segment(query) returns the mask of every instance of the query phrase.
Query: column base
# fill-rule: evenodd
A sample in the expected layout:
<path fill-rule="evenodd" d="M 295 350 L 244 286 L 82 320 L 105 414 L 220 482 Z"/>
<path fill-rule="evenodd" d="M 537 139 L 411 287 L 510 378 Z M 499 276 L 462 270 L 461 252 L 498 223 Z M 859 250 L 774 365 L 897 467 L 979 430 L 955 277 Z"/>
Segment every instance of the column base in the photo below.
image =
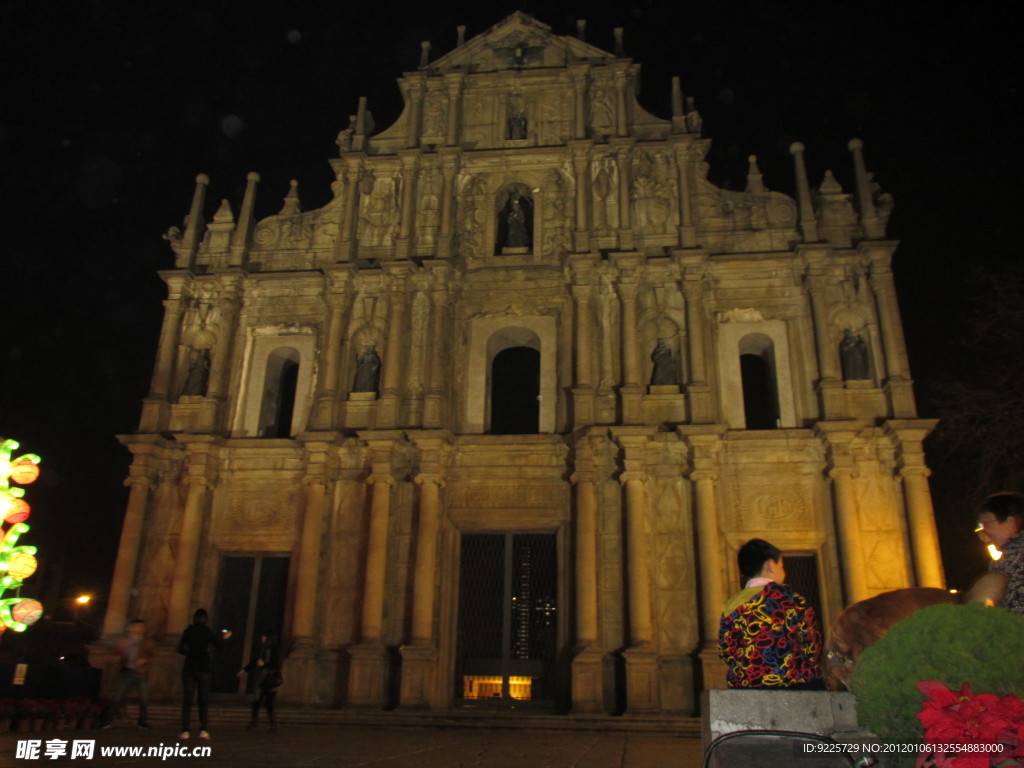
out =
<path fill-rule="evenodd" d="M 660 689 L 658 675 L 659 660 L 657 652 L 645 648 L 628 649 L 623 653 L 626 663 L 626 714 L 645 714 L 660 711 Z"/>
<path fill-rule="evenodd" d="M 416 646 L 403 646 L 400 650 L 402 662 L 400 705 L 403 709 L 436 709 L 435 688 L 438 654 L 437 649 L 431 646 Z"/>
<path fill-rule="evenodd" d="M 386 692 L 388 665 L 388 651 L 384 645 L 375 643 L 354 646 L 348 649 L 351 659 L 347 702 L 350 706 L 358 708 L 383 709 L 386 703 Z"/>
<path fill-rule="evenodd" d="M 591 387 L 577 387 L 572 389 L 573 399 L 573 423 L 576 428 L 593 425 L 595 422 L 595 390 Z"/>
<path fill-rule="evenodd" d="M 395 427 L 398 423 L 399 407 L 400 402 L 397 395 L 388 393 L 382 395 L 378 400 L 376 416 L 374 427 L 378 429 L 386 429 Z"/>
<path fill-rule="evenodd" d="M 727 670 L 727 664 L 720 658 L 717 648 L 705 648 L 699 652 L 699 659 L 701 666 L 703 686 L 703 690 L 724 689 L 728 688 L 726 676 Z"/>
<path fill-rule="evenodd" d="M 912 381 L 908 379 L 892 377 L 886 382 L 884 388 L 890 400 L 893 418 L 917 418 L 917 413 Z"/>
<path fill-rule="evenodd" d="M 646 387 L 640 386 L 627 385 L 620 388 L 620 393 L 622 408 L 622 418 L 623 424 L 630 425 L 643 424 L 643 398 Z"/>
<path fill-rule="evenodd" d="M 689 399 L 690 415 L 693 424 L 709 424 L 714 422 L 713 399 L 711 387 L 703 383 L 696 383 L 687 386 L 686 391 Z"/>
<path fill-rule="evenodd" d="M 837 379 L 823 379 L 818 382 L 817 389 L 821 408 L 826 420 L 837 420 L 846 418 L 846 402 L 843 383 Z"/>
<path fill-rule="evenodd" d="M 313 685 L 317 678 L 316 669 L 316 650 L 312 642 L 307 639 L 300 639 L 289 655 L 282 661 L 282 674 L 284 682 L 278 692 L 278 696 L 283 703 L 310 703 Z"/>
<path fill-rule="evenodd" d="M 572 679 L 572 713 L 601 713 L 604 708 L 603 678 L 604 674 L 604 654 L 596 648 L 589 646 L 580 650 L 573 659 L 571 671 Z"/>

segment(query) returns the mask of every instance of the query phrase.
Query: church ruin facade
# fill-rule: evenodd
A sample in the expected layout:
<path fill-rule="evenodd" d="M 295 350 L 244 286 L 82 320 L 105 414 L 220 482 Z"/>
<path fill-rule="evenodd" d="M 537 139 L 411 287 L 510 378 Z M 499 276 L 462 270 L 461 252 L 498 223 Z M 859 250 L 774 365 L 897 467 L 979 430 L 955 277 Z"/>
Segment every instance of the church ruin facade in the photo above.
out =
<path fill-rule="evenodd" d="M 934 424 L 917 416 L 891 269 L 896 244 L 884 236 L 892 201 L 871 182 L 859 141 L 849 143 L 856 190 L 847 194 L 829 173 L 812 194 L 799 144 L 792 147 L 797 183 L 793 197 L 766 188 L 753 158 L 745 191 L 725 191 L 708 182 L 700 116 L 675 85 L 671 118 L 653 117 L 636 100 L 638 64 L 518 13 L 400 79 L 405 109 L 391 127 L 373 134 L 364 103 L 339 137 L 331 202 L 303 212 L 294 182 L 279 214 L 255 220 L 256 174 L 251 174 L 240 208 L 225 200 L 206 222 L 208 178 L 200 175 L 185 227 L 167 233 L 175 254 L 152 383 L 137 433 L 120 437 L 132 454 L 129 503 L 103 632 L 112 637 L 137 615 L 164 638 L 150 678 L 155 693 L 173 694 L 179 663 L 172 644 L 197 607 L 208 607 L 217 626 L 233 629 L 213 690 L 239 691 L 234 672 L 265 628 L 280 630 L 285 644 L 283 700 L 310 705 L 441 710 L 468 705 L 516 705 L 586 713 L 690 713 L 702 688 L 722 685 L 715 643 L 721 604 L 738 586 L 734 552 L 751 536 L 767 538 L 783 550 L 796 587 L 818 603 L 826 625 L 849 602 L 897 587 L 943 585 L 922 441 Z"/>

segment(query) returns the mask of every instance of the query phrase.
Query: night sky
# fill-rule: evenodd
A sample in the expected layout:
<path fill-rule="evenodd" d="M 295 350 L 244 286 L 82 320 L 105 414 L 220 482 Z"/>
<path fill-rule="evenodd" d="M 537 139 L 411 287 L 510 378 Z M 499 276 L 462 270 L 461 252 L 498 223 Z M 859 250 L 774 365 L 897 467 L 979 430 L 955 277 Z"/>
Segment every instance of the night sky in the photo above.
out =
<path fill-rule="evenodd" d="M 160 234 L 183 221 L 198 172 L 211 175 L 206 217 L 227 197 L 237 213 L 248 171 L 261 173 L 257 215 L 276 214 L 293 177 L 306 211 L 328 202 L 336 135 L 365 94 L 379 131 L 398 117 L 401 101 L 395 79 L 418 65 L 421 39 L 433 42 L 433 59 L 454 48 L 457 24 L 467 26 L 467 40 L 518 9 L 532 14 L 559 34 L 572 34 L 578 17 L 587 19 L 587 41 L 612 51 L 614 26 L 625 27 L 625 53 L 643 65 L 641 102 L 650 112 L 668 118 L 671 76 L 677 75 L 704 118 L 703 134 L 713 140 L 710 178 L 724 188 L 744 188 L 748 154 L 757 154 L 767 187 L 794 195 L 789 143 L 803 140 L 812 186 L 831 168 L 847 192 L 854 190 L 846 141 L 862 137 L 868 168 L 897 202 L 888 235 L 902 241 L 894 264 L 922 415 L 930 417 L 926 383 L 953 367 L 969 364 L 969 353 L 952 343 L 962 331 L 962 267 L 1019 256 L 1009 230 L 1023 208 L 1016 17 L 1012 3 L 974 2 L 943 14 L 912 2 L 625 2 L 614 5 L 562 2 L 519 6 L 483 0 L 403 7 L 390 3 L 88 0 L 0 0 L 0 224 L 5 334 L 0 341 L 0 434 L 43 456 L 43 478 L 25 496 L 33 506 L 33 529 L 22 541 L 39 545 L 51 586 L 63 599 L 85 589 L 106 594 L 127 494 L 122 484 L 130 458 L 113 436 L 135 430 L 152 368 L 165 293 L 156 270 L 173 268 L 172 253 Z M 958 531 L 951 540 L 973 551 L 978 544 Z M 945 552 L 948 567 L 962 556 L 952 547 Z"/>

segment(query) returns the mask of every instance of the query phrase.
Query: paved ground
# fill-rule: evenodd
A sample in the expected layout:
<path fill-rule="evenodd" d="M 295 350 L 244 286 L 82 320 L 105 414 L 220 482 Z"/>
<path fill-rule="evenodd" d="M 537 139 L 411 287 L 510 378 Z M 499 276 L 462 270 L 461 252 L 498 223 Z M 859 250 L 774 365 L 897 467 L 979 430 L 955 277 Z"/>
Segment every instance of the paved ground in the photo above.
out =
<path fill-rule="evenodd" d="M 198 766 L 244 768 L 251 766 L 326 766 L 346 768 L 701 768 L 700 738 L 665 733 L 483 729 L 470 728 L 378 727 L 359 725 L 283 725 L 277 732 L 247 732 L 241 724 L 232 723 L 213 728 L 211 741 L 179 741 L 177 729 L 166 723 L 145 731 L 125 726 L 103 730 L 0 734 L 0 767 L 61 764 L 90 766 Z M 209 757 L 100 756 L 101 747 L 171 748 L 177 745 L 188 748 L 210 746 Z M 63 757 L 46 759 L 47 743 L 57 739 L 68 740 L 68 752 L 74 739 L 95 740 L 93 759 Z M 39 740 L 39 755 L 36 759 L 18 758 L 19 740 L 24 751 L 26 739 Z"/>

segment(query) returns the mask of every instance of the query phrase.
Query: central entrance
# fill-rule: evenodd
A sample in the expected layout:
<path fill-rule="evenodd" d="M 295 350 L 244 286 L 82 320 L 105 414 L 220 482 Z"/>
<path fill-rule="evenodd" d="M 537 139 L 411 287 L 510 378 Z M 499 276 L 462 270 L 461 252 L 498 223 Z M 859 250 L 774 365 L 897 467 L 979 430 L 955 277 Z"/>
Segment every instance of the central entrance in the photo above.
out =
<path fill-rule="evenodd" d="M 455 700 L 465 705 L 520 706 L 524 705 L 553 706 L 555 701 L 555 672 L 557 645 L 557 580 L 556 535 L 547 533 L 465 533 L 461 539 L 461 550 L 457 650 L 455 670 Z"/>

